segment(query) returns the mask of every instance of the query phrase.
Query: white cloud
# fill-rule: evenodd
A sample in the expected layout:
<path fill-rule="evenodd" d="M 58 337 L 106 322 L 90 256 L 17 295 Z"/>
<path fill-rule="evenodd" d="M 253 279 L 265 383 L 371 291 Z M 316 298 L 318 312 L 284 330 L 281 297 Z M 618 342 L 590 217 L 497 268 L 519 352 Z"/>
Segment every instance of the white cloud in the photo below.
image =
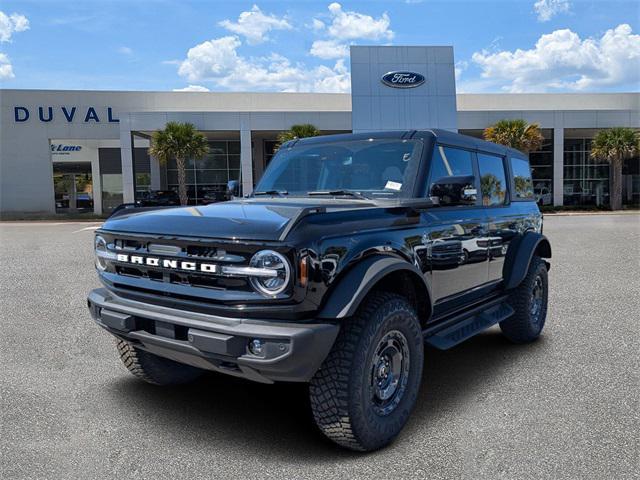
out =
<path fill-rule="evenodd" d="M 325 28 L 325 24 L 321 20 L 314 18 L 312 20 L 311 28 L 315 31 L 319 31 L 324 29 Z"/>
<path fill-rule="evenodd" d="M 267 57 L 254 58 L 240 55 L 237 50 L 241 44 L 240 38 L 233 36 L 228 36 L 203 42 L 190 49 L 177 72 L 191 82 L 210 82 L 218 88 L 235 91 L 279 91 L 300 92 L 304 91 L 325 92 L 347 92 L 350 87 L 350 75 L 343 61 L 339 60 L 333 67 L 321 66 L 310 68 L 303 64 L 292 64 L 288 58 L 274 53 Z"/>
<path fill-rule="evenodd" d="M 241 35 L 245 37 L 248 44 L 253 45 L 262 43 L 268 40 L 267 33 L 273 30 L 291 30 L 292 27 L 285 17 L 279 18 L 272 14 L 264 14 L 257 5 L 253 5 L 252 10 L 241 12 L 237 22 L 233 22 L 227 19 L 219 22 L 219 25 L 232 32 Z"/>
<path fill-rule="evenodd" d="M 0 80 L 10 79 L 15 77 L 11 63 L 9 58 L 5 53 L 0 53 Z"/>
<path fill-rule="evenodd" d="M 349 92 L 351 84 L 350 74 L 346 67 L 343 59 L 339 59 L 336 63 L 333 68 L 322 66 L 317 67 L 312 73 L 313 88 L 312 91 L 324 93 L 342 93 Z"/>
<path fill-rule="evenodd" d="M 380 17 L 376 19 L 371 16 L 357 12 L 351 11 L 344 11 L 339 3 L 334 2 L 330 4 L 328 8 L 331 16 L 331 23 L 328 28 L 328 34 L 333 38 L 341 40 L 353 40 L 357 39 L 378 40 L 391 40 L 394 36 L 394 32 L 389 29 L 390 23 L 390 18 L 386 12 Z"/>
<path fill-rule="evenodd" d="M 133 54 L 133 50 L 129 47 L 125 46 L 120 46 L 117 51 L 122 54 L 125 55 L 131 55 Z"/>
<path fill-rule="evenodd" d="M 10 42 L 14 32 L 21 32 L 29 29 L 29 20 L 23 15 L 15 13 L 8 15 L 1 11 L 0 12 L 0 42 Z"/>
<path fill-rule="evenodd" d="M 188 85 L 187 87 L 181 88 L 173 89 L 174 92 L 209 92 L 210 90 L 206 87 L 199 85 Z"/>
<path fill-rule="evenodd" d="M 394 32 L 389 29 L 390 19 L 386 12 L 377 19 L 369 15 L 352 11 L 344 11 L 339 3 L 334 2 L 328 6 L 330 19 L 328 26 L 321 20 L 314 18 L 312 28 L 317 32 L 326 32 L 328 38 L 314 41 L 308 54 L 324 59 L 332 59 L 348 57 L 349 52 L 348 42 L 358 39 L 365 40 L 391 40 L 394 36 Z"/>
<path fill-rule="evenodd" d="M 569 0 L 537 0 L 534 4 L 534 9 L 537 14 L 538 21 L 544 22 L 548 21 L 559 13 L 564 13 L 568 12 L 570 8 L 570 4 Z"/>
<path fill-rule="evenodd" d="M 331 39 L 329 40 L 318 40 L 314 41 L 309 53 L 314 56 L 324 59 L 334 59 L 347 57 L 349 53 L 349 49 L 347 45 L 341 43 L 336 40 Z"/>
<path fill-rule="evenodd" d="M 640 35 L 632 34 L 632 28 L 627 24 L 621 24 L 615 28 L 606 31 L 601 38 L 589 38 L 581 39 L 579 35 L 568 29 L 557 30 L 549 34 L 542 35 L 531 50 L 523 50 L 490 52 L 486 51 L 473 53 L 472 59 L 482 70 L 481 77 L 490 85 L 500 87 L 503 91 L 518 92 L 560 90 L 584 91 L 612 87 L 637 86 L 640 82 Z"/>
<path fill-rule="evenodd" d="M 236 50 L 242 43 L 237 36 L 226 36 L 216 39 L 209 40 L 195 46 L 188 50 L 186 59 L 182 61 L 178 70 L 179 75 L 186 77 L 190 81 L 198 81 L 204 79 L 218 78 L 236 67 L 241 60 L 238 56 Z"/>

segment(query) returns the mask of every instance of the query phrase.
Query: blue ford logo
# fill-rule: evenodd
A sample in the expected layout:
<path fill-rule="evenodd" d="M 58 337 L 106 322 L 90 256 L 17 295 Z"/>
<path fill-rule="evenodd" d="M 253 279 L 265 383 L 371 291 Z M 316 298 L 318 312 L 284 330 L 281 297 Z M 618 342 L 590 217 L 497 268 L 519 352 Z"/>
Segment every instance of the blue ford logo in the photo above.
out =
<path fill-rule="evenodd" d="M 381 80 L 385 85 L 396 88 L 413 88 L 425 83 L 425 78 L 422 74 L 406 71 L 391 71 L 382 76 Z"/>

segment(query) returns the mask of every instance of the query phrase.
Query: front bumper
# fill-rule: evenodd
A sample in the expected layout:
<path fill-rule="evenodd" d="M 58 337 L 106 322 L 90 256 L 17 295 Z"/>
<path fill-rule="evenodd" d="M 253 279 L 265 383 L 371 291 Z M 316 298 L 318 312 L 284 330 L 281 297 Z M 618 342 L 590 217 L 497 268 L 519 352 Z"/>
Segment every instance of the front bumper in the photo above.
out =
<path fill-rule="evenodd" d="M 101 288 L 92 291 L 88 298 L 88 307 L 95 322 L 113 335 L 131 341 L 136 347 L 177 362 L 266 383 L 278 381 L 308 382 L 329 353 L 339 330 L 339 325 L 330 323 L 282 322 L 265 320 L 231 318 L 181 310 L 124 299 L 115 295 L 107 289 Z M 260 356 L 252 354 L 247 346 L 254 338 L 263 343 L 263 352 Z"/>

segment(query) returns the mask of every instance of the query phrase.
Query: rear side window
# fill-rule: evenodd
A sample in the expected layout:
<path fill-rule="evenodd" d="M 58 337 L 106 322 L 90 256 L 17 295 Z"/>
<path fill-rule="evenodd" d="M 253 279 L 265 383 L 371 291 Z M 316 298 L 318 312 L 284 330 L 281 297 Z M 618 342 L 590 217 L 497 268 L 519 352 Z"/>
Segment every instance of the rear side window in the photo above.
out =
<path fill-rule="evenodd" d="M 534 199 L 534 194 L 533 185 L 529 161 L 523 158 L 511 157 L 511 167 L 514 179 L 514 193 L 516 199 Z"/>
<path fill-rule="evenodd" d="M 473 161 L 472 152 L 465 150 L 449 147 L 445 147 L 440 145 L 436 145 L 433 155 L 430 172 L 427 191 L 430 192 L 432 187 L 435 182 L 444 177 L 455 176 L 473 176 Z"/>
<path fill-rule="evenodd" d="M 478 153 L 478 162 L 480 177 L 482 200 L 483 206 L 497 206 L 505 204 L 507 189 L 507 184 L 503 159 L 499 157 L 482 153 Z"/>

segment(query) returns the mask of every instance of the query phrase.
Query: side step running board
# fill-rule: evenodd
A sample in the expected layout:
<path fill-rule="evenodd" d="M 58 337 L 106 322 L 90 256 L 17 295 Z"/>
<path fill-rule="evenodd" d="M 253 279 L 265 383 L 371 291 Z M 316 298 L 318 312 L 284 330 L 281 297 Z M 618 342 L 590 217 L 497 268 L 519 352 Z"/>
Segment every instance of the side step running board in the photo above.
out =
<path fill-rule="evenodd" d="M 482 310 L 475 310 L 443 322 L 428 329 L 424 332 L 426 343 L 442 350 L 448 349 L 458 344 L 480 332 L 510 317 L 514 312 L 513 308 L 502 300 L 501 302 L 492 302 Z"/>

